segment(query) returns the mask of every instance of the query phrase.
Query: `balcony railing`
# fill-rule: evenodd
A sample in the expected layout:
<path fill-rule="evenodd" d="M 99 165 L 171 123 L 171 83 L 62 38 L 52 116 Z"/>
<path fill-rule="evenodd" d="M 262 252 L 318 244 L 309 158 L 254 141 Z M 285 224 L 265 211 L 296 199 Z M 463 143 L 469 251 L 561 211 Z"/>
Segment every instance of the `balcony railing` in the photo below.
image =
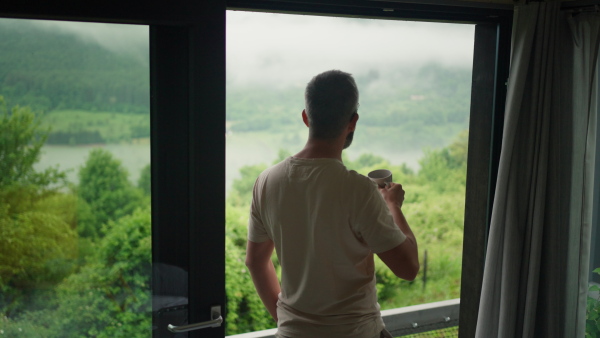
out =
<path fill-rule="evenodd" d="M 460 299 L 449 300 L 400 308 L 381 311 L 383 319 L 387 329 L 391 332 L 394 337 L 411 334 L 433 331 L 458 326 L 458 322 L 460 303 Z M 270 329 L 229 336 L 229 338 L 274 338 L 277 329 Z"/>

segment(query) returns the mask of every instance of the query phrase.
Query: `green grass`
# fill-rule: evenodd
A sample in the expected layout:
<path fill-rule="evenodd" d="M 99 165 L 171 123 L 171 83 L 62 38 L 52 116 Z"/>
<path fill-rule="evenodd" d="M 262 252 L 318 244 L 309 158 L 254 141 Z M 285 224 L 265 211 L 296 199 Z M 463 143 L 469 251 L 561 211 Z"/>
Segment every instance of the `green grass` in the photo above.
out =
<path fill-rule="evenodd" d="M 439 251 L 434 257 L 433 253 L 428 250 L 429 256 L 427 276 L 427 280 L 424 284 L 423 274 L 424 270 L 422 257 L 421 262 L 422 266 L 418 276 L 412 283 L 398 281 L 397 285 L 388 281 L 383 285 L 378 286 L 386 288 L 381 293 L 382 297 L 378 298 L 382 310 L 435 302 L 452 299 L 460 298 L 460 290 L 461 264 L 462 259 L 461 255 L 444 254 Z"/>

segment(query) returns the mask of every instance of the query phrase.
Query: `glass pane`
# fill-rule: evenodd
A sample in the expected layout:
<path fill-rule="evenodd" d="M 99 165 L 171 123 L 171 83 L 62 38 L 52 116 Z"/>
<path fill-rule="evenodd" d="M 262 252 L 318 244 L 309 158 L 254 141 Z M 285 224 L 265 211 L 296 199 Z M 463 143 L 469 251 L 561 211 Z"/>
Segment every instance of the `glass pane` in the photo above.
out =
<path fill-rule="evenodd" d="M 31 337 L 81 337 L 150 336 L 152 323 L 151 288 L 150 144 L 148 27 L 140 26 L 2 19 L 0 25 L 0 175 L 0 335 Z"/>
<path fill-rule="evenodd" d="M 345 166 L 365 175 L 371 170 L 383 168 L 392 170 L 394 181 L 403 184 L 406 191 L 404 211 L 419 243 L 421 270 L 414 283 L 400 280 L 376 258 L 377 288 L 382 309 L 386 309 L 459 298 L 462 255 L 463 226 L 474 26 L 453 24 L 285 15 L 281 14 L 236 12 L 230 11 L 227 15 L 227 243 L 226 287 L 229 311 L 227 335 L 270 328 L 276 326 L 256 294 L 249 274 L 243 265 L 251 191 L 257 175 L 267 167 L 301 150 L 309 134 L 301 119 L 305 86 L 314 75 L 330 69 L 338 69 L 354 74 L 360 93 L 359 118 L 353 144 L 343 153 Z"/>

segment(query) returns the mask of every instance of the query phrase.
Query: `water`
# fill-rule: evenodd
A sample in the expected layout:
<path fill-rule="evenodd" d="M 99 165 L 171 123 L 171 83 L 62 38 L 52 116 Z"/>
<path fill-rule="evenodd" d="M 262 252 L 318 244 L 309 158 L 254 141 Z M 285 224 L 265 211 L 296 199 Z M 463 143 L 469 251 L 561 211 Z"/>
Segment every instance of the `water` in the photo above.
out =
<path fill-rule="evenodd" d="M 111 152 L 115 158 L 120 160 L 129 173 L 129 179 L 133 184 L 137 184 L 141 171 L 150 161 L 150 149 L 149 142 L 133 144 L 116 144 L 75 146 L 63 145 L 47 145 L 42 148 L 42 154 L 40 160 L 35 166 L 36 171 L 49 167 L 58 165 L 60 170 L 67 170 L 67 178 L 70 182 L 78 183 L 78 171 L 85 163 L 91 150 L 97 148 L 103 148 Z M 234 179 L 239 178 L 239 169 L 245 165 L 266 164 L 271 165 L 277 158 L 280 149 L 284 149 L 293 154 L 300 150 L 303 145 L 303 139 L 294 144 L 280 142 L 281 135 L 261 133 L 240 133 L 227 136 L 226 147 L 226 188 L 228 192 L 231 187 Z M 398 152 L 389 152 L 380 147 L 374 147 L 370 144 L 361 144 L 356 142 L 346 151 L 350 159 L 355 160 L 361 153 L 370 153 L 381 156 L 395 165 L 405 163 L 414 170 L 418 170 L 418 161 L 424 153 L 420 150 L 414 150 Z"/>
<path fill-rule="evenodd" d="M 48 167 L 58 165 L 60 170 L 67 170 L 67 178 L 70 182 L 77 183 L 79 182 L 78 174 L 79 170 L 85 163 L 89 155 L 90 151 L 96 148 L 103 148 L 111 152 L 115 158 L 120 160 L 129 173 L 129 178 L 132 183 L 136 184 L 139 179 L 142 168 L 150 163 L 150 149 L 149 144 L 108 144 L 104 145 L 87 145 L 83 146 L 53 145 L 47 145 L 42 148 L 40 160 L 34 167 L 37 171 Z"/>

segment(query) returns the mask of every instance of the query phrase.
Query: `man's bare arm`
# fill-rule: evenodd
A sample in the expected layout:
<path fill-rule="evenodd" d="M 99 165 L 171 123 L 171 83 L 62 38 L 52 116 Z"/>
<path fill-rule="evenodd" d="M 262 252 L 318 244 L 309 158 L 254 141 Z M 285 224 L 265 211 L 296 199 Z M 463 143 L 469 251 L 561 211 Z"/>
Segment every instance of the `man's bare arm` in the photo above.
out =
<path fill-rule="evenodd" d="M 407 237 L 405 241 L 396 247 L 384 252 L 377 254 L 381 259 L 392 271 L 397 277 L 408 280 L 414 280 L 418 272 L 420 267 L 418 255 L 418 248 L 416 239 L 401 209 L 404 199 L 404 191 L 400 184 L 391 183 L 390 185 L 379 189 L 383 196 L 392 215 L 394 222 Z"/>
<path fill-rule="evenodd" d="M 258 294 L 268 311 L 277 323 L 277 306 L 278 296 L 280 292 L 280 286 L 271 257 L 274 247 L 274 243 L 270 240 L 261 243 L 257 243 L 250 241 L 247 242 L 246 263 L 251 275 L 254 284 Z"/>

